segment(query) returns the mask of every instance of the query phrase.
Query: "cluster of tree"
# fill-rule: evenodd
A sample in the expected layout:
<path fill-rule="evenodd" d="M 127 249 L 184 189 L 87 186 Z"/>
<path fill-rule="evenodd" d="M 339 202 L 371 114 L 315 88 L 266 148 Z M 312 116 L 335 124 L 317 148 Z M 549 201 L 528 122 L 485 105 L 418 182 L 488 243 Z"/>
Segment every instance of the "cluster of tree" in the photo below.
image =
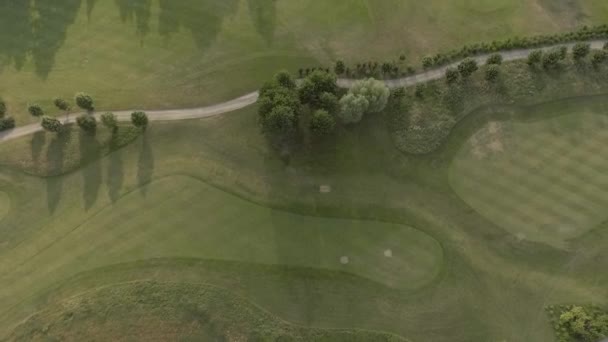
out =
<path fill-rule="evenodd" d="M 9 116 L 6 116 L 7 108 L 6 104 L 1 98 L 0 100 L 0 132 L 11 129 L 15 127 L 15 119 Z"/>
<path fill-rule="evenodd" d="M 375 76 L 384 77 L 397 77 L 415 73 L 415 69 L 410 66 L 404 66 L 397 62 L 391 61 L 380 63 L 371 61 L 364 63 L 357 63 L 355 67 L 352 69 L 346 66 L 343 61 L 339 60 L 335 63 L 334 72 L 338 75 L 342 75 L 358 77 L 371 77 Z M 400 58 L 401 63 L 405 60 L 405 57 L 403 54 Z"/>
<path fill-rule="evenodd" d="M 433 56 L 425 56 L 422 61 L 423 68 L 429 68 L 444 65 L 457 60 L 472 56 L 506 50 L 530 48 L 545 46 L 578 41 L 583 41 L 595 39 L 603 39 L 608 38 L 608 25 L 602 25 L 590 27 L 584 26 L 580 30 L 549 35 L 541 35 L 530 37 L 515 37 L 504 40 L 473 44 L 464 46 L 460 49 L 453 50 L 446 53 L 439 53 Z"/>
<path fill-rule="evenodd" d="M 559 67 L 561 61 L 565 60 L 568 54 L 568 50 L 566 46 L 560 46 L 547 51 L 539 50 L 534 50 L 528 55 L 527 62 L 531 67 L 541 66 L 547 70 L 555 69 Z M 576 43 L 572 49 L 572 56 L 574 60 L 580 63 L 584 61 L 590 54 L 591 58 L 591 62 L 594 67 L 597 67 L 608 59 L 608 44 L 604 46 L 604 49 L 600 50 L 591 50 L 590 44 L 586 43 Z"/>
<path fill-rule="evenodd" d="M 386 106 L 389 98 L 390 92 L 388 88 L 383 82 L 371 78 L 356 82 L 346 95 L 340 99 L 340 109 L 339 114 L 341 121 L 347 124 L 360 122 L 365 113 L 377 113 L 382 111 Z"/>
<path fill-rule="evenodd" d="M 471 58 L 465 58 L 462 62 L 458 64 L 457 68 L 450 68 L 446 69 L 446 81 L 449 85 L 455 82 L 461 77 L 463 79 L 467 79 L 475 72 L 479 69 L 478 63 L 475 59 Z M 492 64 L 492 66 L 496 67 L 496 64 Z"/>
<path fill-rule="evenodd" d="M 590 342 L 596 342 L 608 337 L 608 313 L 596 307 L 585 307 L 572 305 L 570 306 L 564 306 L 560 308 L 561 313 L 554 322 L 554 325 L 560 342 L 569 342 L 573 341 Z M 552 311 L 551 307 L 549 310 Z"/>
<path fill-rule="evenodd" d="M 260 90 L 258 102 L 259 106 L 258 111 L 259 116 L 258 119 L 263 133 L 271 140 L 281 142 L 292 137 L 298 126 L 300 112 L 302 107 L 296 84 L 289 73 L 282 71 L 275 75 L 273 80 L 264 84 Z M 312 73 L 314 74 L 321 73 L 319 70 Z"/>

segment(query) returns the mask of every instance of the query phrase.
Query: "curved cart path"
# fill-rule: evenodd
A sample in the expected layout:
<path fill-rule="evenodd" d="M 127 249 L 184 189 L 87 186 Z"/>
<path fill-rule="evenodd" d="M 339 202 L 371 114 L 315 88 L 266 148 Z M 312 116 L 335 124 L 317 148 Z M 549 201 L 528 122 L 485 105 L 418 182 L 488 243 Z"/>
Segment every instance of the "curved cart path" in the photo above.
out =
<path fill-rule="evenodd" d="M 154 111 L 146 111 L 150 121 L 170 121 L 203 118 L 219 115 L 240 109 L 253 104 L 257 101 L 259 95 L 256 91 L 235 99 L 209 106 L 186 109 L 160 110 Z M 458 66 L 460 61 L 444 66 L 423 72 L 410 76 L 397 79 L 383 80 L 389 88 L 403 87 L 407 87 L 437 79 L 444 77 L 446 69 Z M 536 48 L 513 50 L 498 52 L 502 56 L 504 61 L 510 61 L 527 58 L 528 54 L 534 50 L 548 50 L 556 47 L 567 46 L 570 50 L 575 43 L 569 43 L 567 44 L 559 44 L 540 48 Z M 18 127 L 12 130 L 4 132 L 0 132 L 0 143 L 35 133 L 42 130 L 39 123 Z M 338 86 L 345 88 L 350 88 L 358 80 L 354 79 L 338 79 Z M 120 121 L 129 121 L 132 110 L 114 112 Z M 596 40 L 594 41 L 589 41 L 592 49 L 602 49 L 607 40 Z M 63 123 L 72 123 L 80 113 L 73 113 L 61 118 Z M 484 64 L 490 54 L 486 54 L 473 57 L 479 64 Z"/>

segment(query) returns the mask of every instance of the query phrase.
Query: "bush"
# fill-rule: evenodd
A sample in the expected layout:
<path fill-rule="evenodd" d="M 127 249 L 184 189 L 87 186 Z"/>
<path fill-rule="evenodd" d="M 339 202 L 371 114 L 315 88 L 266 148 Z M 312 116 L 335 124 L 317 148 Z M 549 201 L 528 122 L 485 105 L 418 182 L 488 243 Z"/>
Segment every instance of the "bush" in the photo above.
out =
<path fill-rule="evenodd" d="M 6 114 L 7 108 L 7 107 L 5 103 L 1 98 L 0 100 L 0 118 L 4 116 Z"/>
<path fill-rule="evenodd" d="M 76 94 L 75 99 L 76 104 L 81 108 L 90 111 L 94 110 L 94 103 L 93 99 L 90 95 L 81 92 L 81 93 Z"/>
<path fill-rule="evenodd" d="M 553 50 L 558 52 L 559 58 L 561 60 L 565 60 L 567 56 L 568 52 L 568 48 L 566 46 L 562 46 L 555 49 Z"/>
<path fill-rule="evenodd" d="M 386 106 L 390 95 L 390 91 L 384 82 L 370 78 L 365 80 L 357 81 L 348 92 L 352 94 L 365 97 L 368 103 L 368 107 L 365 112 L 374 113 L 381 112 Z"/>
<path fill-rule="evenodd" d="M 573 46 L 572 51 L 573 56 L 575 60 L 579 60 L 585 58 L 590 52 L 590 44 L 586 43 L 578 43 Z"/>
<path fill-rule="evenodd" d="M 275 81 L 281 86 L 290 89 L 295 89 L 296 85 L 296 84 L 290 73 L 286 71 L 280 71 L 273 77 L 275 77 Z"/>
<path fill-rule="evenodd" d="M 83 114 L 79 116 L 78 116 L 76 120 L 78 126 L 83 130 L 89 133 L 93 133 L 96 131 L 97 125 L 97 121 L 94 116 L 87 114 Z"/>
<path fill-rule="evenodd" d="M 346 67 L 344 62 L 340 60 L 337 60 L 334 69 L 335 73 L 339 75 L 343 74 L 346 70 Z"/>
<path fill-rule="evenodd" d="M 28 106 L 28 111 L 30 114 L 31 115 L 35 117 L 40 117 L 44 115 L 44 112 L 40 105 L 34 104 L 33 104 Z"/>
<path fill-rule="evenodd" d="M 585 307 L 573 305 L 571 306 L 566 306 L 560 314 L 557 320 L 556 325 L 557 332 L 561 333 L 565 335 L 561 340 L 566 341 L 573 341 L 594 342 L 599 341 L 603 338 L 608 337 L 608 314 L 597 308 L 593 307 Z"/>
<path fill-rule="evenodd" d="M 369 102 L 365 97 L 361 95 L 357 95 L 350 93 L 341 98 L 340 103 L 340 109 L 339 116 L 343 123 L 348 124 L 355 123 L 359 122 L 362 118 L 364 113 L 368 110 L 369 106 Z"/>
<path fill-rule="evenodd" d="M 554 50 L 543 55 L 542 60 L 542 65 L 544 69 L 553 69 L 558 67 L 559 65 L 560 58 L 560 54 L 559 50 Z"/>
<path fill-rule="evenodd" d="M 148 124 L 148 118 L 146 113 L 142 111 L 136 111 L 131 114 L 131 121 L 134 126 L 140 128 L 146 128 Z"/>
<path fill-rule="evenodd" d="M 298 118 L 296 114 L 291 107 L 280 105 L 273 108 L 271 112 L 267 115 L 264 122 L 263 127 L 265 133 L 270 134 L 277 136 L 281 136 L 286 137 L 290 136 L 295 130 L 297 126 Z"/>
<path fill-rule="evenodd" d="M 501 54 L 498 53 L 490 55 L 487 59 L 486 64 L 493 64 L 498 65 L 502 64 L 503 58 Z"/>
<path fill-rule="evenodd" d="M 543 51 L 541 50 L 535 50 L 531 52 L 530 52 L 528 56 L 527 61 L 528 65 L 532 66 L 538 64 L 542 61 L 543 55 Z"/>
<path fill-rule="evenodd" d="M 311 118 L 310 125 L 310 129 L 312 133 L 318 136 L 325 136 L 330 134 L 335 128 L 336 123 L 334 117 L 328 112 L 324 110 L 316 110 L 313 114 Z"/>
<path fill-rule="evenodd" d="M 498 65 L 492 64 L 493 65 L 488 65 L 485 71 L 485 79 L 490 82 L 495 82 L 498 78 L 500 73 L 500 69 Z"/>
<path fill-rule="evenodd" d="M 15 122 L 14 118 L 10 117 L 4 117 L 0 118 L 0 131 L 4 131 L 6 130 L 13 129 L 15 126 Z"/>
<path fill-rule="evenodd" d="M 70 108 L 70 106 L 68 102 L 67 101 L 60 98 L 55 98 L 53 102 L 56 107 L 60 110 L 64 111 L 68 111 Z"/>
<path fill-rule="evenodd" d="M 467 58 L 461 62 L 458 66 L 458 70 L 462 76 L 463 78 L 467 78 L 473 74 L 478 68 L 477 61 L 471 58 Z"/>
<path fill-rule="evenodd" d="M 326 93 L 330 93 L 336 95 L 338 91 L 337 80 L 335 75 L 322 71 L 314 71 L 308 76 L 303 81 L 298 89 L 300 101 L 304 104 L 309 104 L 314 107 L 318 107 L 321 94 Z"/>
<path fill-rule="evenodd" d="M 336 95 L 329 93 L 325 92 L 320 95 L 319 100 L 319 108 L 325 110 L 331 114 L 332 114 L 336 113 L 339 109 L 339 101 Z"/>
<path fill-rule="evenodd" d="M 448 68 L 445 73 L 446 81 L 449 84 L 455 83 L 459 78 L 459 73 L 456 69 L 452 68 Z"/>
<path fill-rule="evenodd" d="M 118 120 L 116 116 L 111 112 L 107 112 L 101 115 L 101 121 L 104 126 L 111 130 L 116 131 L 118 128 Z"/>
<path fill-rule="evenodd" d="M 432 57 L 428 56 L 427 56 L 422 59 L 422 64 L 424 69 L 427 69 L 433 66 L 434 62 Z"/>
<path fill-rule="evenodd" d="M 43 129 L 47 131 L 56 133 L 61 132 L 63 128 L 63 124 L 57 119 L 53 117 L 45 116 L 42 117 L 41 125 Z"/>

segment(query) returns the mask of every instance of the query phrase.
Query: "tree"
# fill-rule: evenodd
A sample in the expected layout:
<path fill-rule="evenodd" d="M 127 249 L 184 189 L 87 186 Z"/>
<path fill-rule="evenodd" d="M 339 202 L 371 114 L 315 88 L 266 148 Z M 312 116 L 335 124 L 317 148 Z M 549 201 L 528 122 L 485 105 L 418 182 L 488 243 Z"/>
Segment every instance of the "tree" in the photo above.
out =
<path fill-rule="evenodd" d="M 527 63 L 528 65 L 533 66 L 541 62 L 543 55 L 543 51 L 541 50 L 535 50 L 531 52 L 530 52 L 527 59 Z"/>
<path fill-rule="evenodd" d="M 391 72 L 393 68 L 391 63 L 385 62 L 382 65 L 382 72 L 385 74 L 387 74 Z"/>
<path fill-rule="evenodd" d="M 97 125 L 97 121 L 94 116 L 87 114 L 81 114 L 81 115 L 77 117 L 76 121 L 78 126 L 84 131 L 89 133 L 93 133 L 96 131 Z"/>
<path fill-rule="evenodd" d="M 344 62 L 340 60 L 336 61 L 334 69 L 335 73 L 339 75 L 343 74 L 346 70 L 346 67 Z"/>
<path fill-rule="evenodd" d="M 493 82 L 497 80 L 500 74 L 500 69 L 498 65 L 492 64 L 493 65 L 488 65 L 485 71 L 485 79 L 490 82 Z"/>
<path fill-rule="evenodd" d="M 595 342 L 608 336 L 608 314 L 602 312 L 598 310 L 588 309 L 578 306 L 571 306 L 568 310 L 562 313 L 559 318 L 558 325 L 562 331 L 567 332 L 570 336 L 570 337 L 579 341 L 590 342 Z"/>
<path fill-rule="evenodd" d="M 68 111 L 70 109 L 70 105 L 69 104 L 66 100 L 59 98 L 55 98 L 53 102 L 56 107 L 60 110 L 64 111 Z"/>
<path fill-rule="evenodd" d="M 286 71 L 279 71 L 275 76 L 275 81 L 281 86 L 290 89 L 295 89 L 296 85 L 296 84 L 292 77 L 290 73 Z"/>
<path fill-rule="evenodd" d="M 336 113 L 339 109 L 340 105 L 339 106 L 339 101 L 336 95 L 326 92 L 325 92 L 320 95 L 319 100 L 319 108 L 324 110 L 332 114 Z"/>
<path fill-rule="evenodd" d="M 148 124 L 148 118 L 146 113 L 142 111 L 136 111 L 131 114 L 131 121 L 133 125 L 139 128 L 146 128 Z"/>
<path fill-rule="evenodd" d="M 10 117 L 0 117 L 0 132 L 3 131 L 7 130 L 12 129 L 15 127 L 15 122 L 14 118 Z"/>
<path fill-rule="evenodd" d="M 107 112 L 101 115 L 101 121 L 103 125 L 114 132 L 118 129 L 118 121 L 116 115 L 111 112 Z"/>
<path fill-rule="evenodd" d="M 551 51 L 551 52 L 544 54 L 542 58 L 542 64 L 543 68 L 548 69 L 556 68 L 559 64 L 560 56 L 560 52 L 558 51 Z"/>
<path fill-rule="evenodd" d="M 451 84 L 457 81 L 459 77 L 459 73 L 456 69 L 452 68 L 447 68 L 446 71 L 445 76 L 446 74 L 446 82 L 449 84 Z"/>
<path fill-rule="evenodd" d="M 89 111 L 93 111 L 94 109 L 94 102 L 92 97 L 85 93 L 81 92 L 76 94 L 75 99 L 76 104 L 81 108 Z"/>
<path fill-rule="evenodd" d="M 44 115 L 44 112 L 40 105 L 34 104 L 32 104 L 28 106 L 28 111 L 30 114 L 31 115 L 35 117 L 40 117 Z"/>
<path fill-rule="evenodd" d="M 265 119 L 261 122 L 264 133 L 280 137 L 288 137 L 294 132 L 297 125 L 298 118 L 293 109 L 284 105 L 280 105 L 273 108 L 270 113 L 263 118 Z"/>
<path fill-rule="evenodd" d="M 428 56 L 425 56 L 422 60 L 422 64 L 424 69 L 427 69 L 433 66 L 433 61 L 432 57 Z"/>
<path fill-rule="evenodd" d="M 477 61 L 472 58 L 465 58 L 458 66 L 458 70 L 462 76 L 463 78 L 467 78 L 473 74 L 478 68 Z"/>
<path fill-rule="evenodd" d="M 43 129 L 50 132 L 59 133 L 63 128 L 63 124 L 57 119 L 53 117 L 45 116 L 42 117 L 41 125 Z"/>
<path fill-rule="evenodd" d="M 563 46 L 553 49 L 553 51 L 557 51 L 558 52 L 559 60 L 565 60 L 567 56 L 568 52 L 568 48 L 566 46 Z"/>
<path fill-rule="evenodd" d="M 349 93 L 366 98 L 368 105 L 366 112 L 373 113 L 381 112 L 386 106 L 391 92 L 384 82 L 369 78 L 369 79 L 357 81 L 350 90 Z"/>
<path fill-rule="evenodd" d="M 590 44 L 586 43 L 577 43 L 573 46 L 572 51 L 572 53 L 575 60 L 580 60 L 586 57 L 590 52 Z"/>
<path fill-rule="evenodd" d="M 486 64 L 493 64 L 498 65 L 502 64 L 503 58 L 501 54 L 497 53 L 490 55 L 487 59 Z"/>
<path fill-rule="evenodd" d="M 5 103 L 1 98 L 0 100 L 0 118 L 1 118 L 6 114 L 7 108 L 6 104 Z"/>
<path fill-rule="evenodd" d="M 323 136 L 328 135 L 334 130 L 335 126 L 335 119 L 330 113 L 325 110 L 318 110 L 313 113 L 311 118 L 310 125 L 310 129 L 312 133 L 318 136 Z"/>
<path fill-rule="evenodd" d="M 336 95 L 338 91 L 337 80 L 335 75 L 323 71 L 317 70 L 308 75 L 301 84 L 298 90 L 300 99 L 303 104 L 311 104 L 313 107 L 318 106 L 320 95 L 327 92 Z"/>
<path fill-rule="evenodd" d="M 608 53 L 604 50 L 595 50 L 591 55 L 591 60 L 592 64 L 596 67 L 603 63 L 607 58 L 608 57 Z"/>
<path fill-rule="evenodd" d="M 341 98 L 340 103 L 340 109 L 339 116 L 345 124 L 355 123 L 359 122 L 362 118 L 364 113 L 368 110 L 369 106 L 369 102 L 365 97 L 361 95 L 357 95 L 350 93 Z"/>

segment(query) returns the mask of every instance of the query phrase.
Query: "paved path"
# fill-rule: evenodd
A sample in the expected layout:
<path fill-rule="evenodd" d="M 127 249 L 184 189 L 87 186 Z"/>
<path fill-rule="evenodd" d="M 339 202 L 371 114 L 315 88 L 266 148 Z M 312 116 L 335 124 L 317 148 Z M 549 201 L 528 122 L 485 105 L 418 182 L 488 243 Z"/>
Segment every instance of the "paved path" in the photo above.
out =
<path fill-rule="evenodd" d="M 253 104 L 257 101 L 259 95 L 257 91 L 232 100 L 214 105 L 199 108 L 149 111 L 146 112 L 150 121 L 169 121 L 202 118 L 214 116 L 237 110 Z M 451 64 L 403 78 L 383 81 L 391 88 L 402 87 L 406 87 L 442 78 L 445 74 L 446 69 L 457 66 L 459 62 L 455 62 Z M 12 130 L 0 133 L 0 143 L 35 133 L 42 130 L 39 124 L 32 124 L 24 126 L 18 127 Z M 537 49 L 548 50 L 555 47 L 564 46 L 571 48 L 575 43 L 562 44 L 541 48 L 513 50 L 499 52 L 503 57 L 503 61 L 510 61 L 527 58 L 528 54 L 532 51 Z M 129 121 L 132 110 L 122 111 L 114 112 L 120 121 Z M 349 88 L 358 80 L 354 79 L 338 79 L 338 84 L 340 87 Z M 589 41 L 592 49 L 602 49 L 607 40 Z M 63 123 L 71 123 L 80 113 L 73 113 L 62 118 Z M 484 64 L 490 54 L 475 56 L 474 59 L 480 64 Z"/>

